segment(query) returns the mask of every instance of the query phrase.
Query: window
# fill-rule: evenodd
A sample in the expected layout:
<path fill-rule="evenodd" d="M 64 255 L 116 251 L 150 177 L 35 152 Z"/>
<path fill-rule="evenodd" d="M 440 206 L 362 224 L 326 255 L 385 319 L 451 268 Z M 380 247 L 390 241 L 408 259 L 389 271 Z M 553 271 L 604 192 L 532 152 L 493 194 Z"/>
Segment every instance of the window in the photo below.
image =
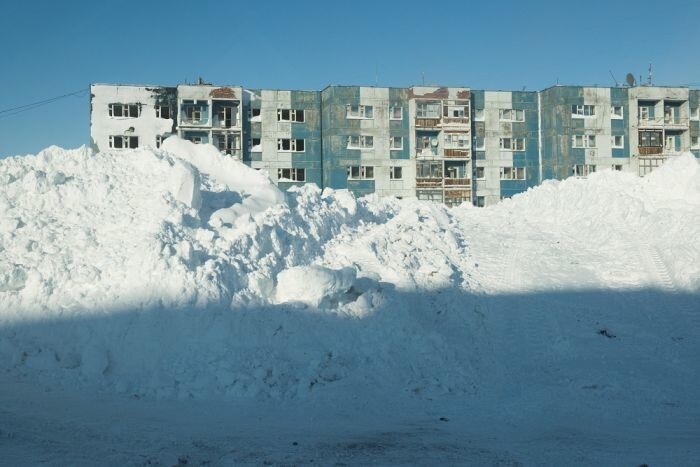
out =
<path fill-rule="evenodd" d="M 612 106 L 611 109 L 611 118 L 614 119 L 622 119 L 623 117 L 623 107 L 621 106 Z"/>
<path fill-rule="evenodd" d="M 621 135 L 613 135 L 612 138 L 612 147 L 615 148 L 624 148 L 624 137 Z"/>
<path fill-rule="evenodd" d="M 373 136 L 359 135 L 352 135 L 347 137 L 347 149 L 369 149 L 373 148 Z"/>
<path fill-rule="evenodd" d="M 639 131 L 639 146 L 646 147 L 662 147 L 662 139 L 660 131 Z"/>
<path fill-rule="evenodd" d="M 373 106 L 363 105 L 346 105 L 346 118 L 351 119 L 373 119 Z"/>
<path fill-rule="evenodd" d="M 596 135 L 573 135 L 572 138 L 572 148 L 592 148 L 596 147 Z"/>
<path fill-rule="evenodd" d="M 483 137 L 476 137 L 475 146 L 476 146 L 476 150 L 485 150 L 485 141 Z"/>
<path fill-rule="evenodd" d="M 613 164 L 611 168 L 615 171 L 622 171 L 623 169 L 623 165 L 619 164 Z"/>
<path fill-rule="evenodd" d="M 356 180 L 363 179 L 374 179 L 374 166 L 348 166 L 348 179 L 358 179 Z"/>
<path fill-rule="evenodd" d="M 485 197 L 483 196 L 476 196 L 476 206 L 479 207 L 484 207 L 485 205 Z"/>
<path fill-rule="evenodd" d="M 464 133 L 446 133 L 444 137 L 445 146 L 449 148 L 468 148 L 470 143 L 468 135 Z"/>
<path fill-rule="evenodd" d="M 393 180 L 402 180 L 402 167 L 398 166 L 391 166 L 390 169 L 390 179 Z"/>
<path fill-rule="evenodd" d="M 249 147 L 251 151 L 257 152 L 261 151 L 260 144 L 261 146 L 261 138 L 251 138 L 249 143 L 250 145 Z"/>
<path fill-rule="evenodd" d="M 289 152 L 305 152 L 305 139 L 278 139 L 278 151 Z"/>
<path fill-rule="evenodd" d="M 700 138 L 697 136 L 691 136 L 691 148 L 694 149 L 700 149 Z"/>
<path fill-rule="evenodd" d="M 595 172 L 597 167 L 594 165 L 582 164 L 572 166 L 572 171 L 573 175 L 579 177 L 584 177 Z"/>
<path fill-rule="evenodd" d="M 201 136 L 188 136 L 184 139 L 186 139 L 190 141 L 195 144 L 201 144 L 203 141 L 203 137 Z"/>
<path fill-rule="evenodd" d="M 696 120 L 700 119 L 700 112 L 698 107 L 691 107 L 690 110 L 690 119 L 695 120 Z"/>
<path fill-rule="evenodd" d="M 639 107 L 639 119 L 642 120 L 649 120 L 651 113 L 652 113 L 650 109 L 653 107 L 645 106 L 641 106 L 643 107 Z"/>
<path fill-rule="evenodd" d="M 595 105 L 584 105 L 572 105 L 572 116 L 577 118 L 595 116 Z"/>
<path fill-rule="evenodd" d="M 441 112 L 442 107 L 441 103 L 429 102 L 418 102 L 416 105 L 416 118 L 433 118 L 435 119 L 440 118 L 442 111 Z"/>
<path fill-rule="evenodd" d="M 156 138 L 156 148 L 160 148 L 164 140 L 168 138 L 171 135 L 157 135 Z"/>
<path fill-rule="evenodd" d="M 395 150 L 399 150 L 403 149 L 403 137 L 399 136 L 393 136 L 395 137 L 391 137 L 390 144 L 390 149 Z"/>
<path fill-rule="evenodd" d="M 483 167 L 476 167 L 476 179 L 479 180 L 485 180 L 485 168 Z"/>
<path fill-rule="evenodd" d="M 421 161 L 416 163 L 416 178 L 442 178 L 443 174 L 442 168 L 443 164 L 439 161 Z"/>
<path fill-rule="evenodd" d="M 109 117 L 122 117 L 135 118 L 140 116 L 141 104 L 125 104 L 113 103 L 109 105 Z"/>
<path fill-rule="evenodd" d="M 156 116 L 157 118 L 170 119 L 171 117 L 171 107 L 167 105 L 157 105 L 155 106 Z"/>
<path fill-rule="evenodd" d="M 203 106 L 186 106 L 185 111 L 186 120 L 192 122 L 198 122 L 202 121 Z"/>
<path fill-rule="evenodd" d="M 402 107 L 398 106 L 399 107 L 395 106 L 396 107 L 391 107 L 390 112 L 390 120 L 402 120 L 403 118 L 403 111 Z"/>
<path fill-rule="evenodd" d="M 525 151 L 525 138 L 499 138 L 499 146 L 501 150 L 508 151 Z"/>
<path fill-rule="evenodd" d="M 109 148 L 118 149 L 132 149 L 138 147 L 138 136 L 130 136 L 114 135 L 109 137 Z"/>
<path fill-rule="evenodd" d="M 260 117 L 261 113 L 261 109 L 259 108 L 250 108 L 248 112 L 249 118 L 250 119 Z"/>
<path fill-rule="evenodd" d="M 469 105 L 458 101 L 448 101 L 443 107 L 443 117 L 450 118 L 464 118 L 469 116 Z"/>
<path fill-rule="evenodd" d="M 475 121 L 484 121 L 484 109 L 477 109 L 479 108 L 475 109 L 475 115 L 474 117 Z"/>
<path fill-rule="evenodd" d="M 500 172 L 500 180 L 525 180 L 526 176 L 526 169 L 521 167 L 501 167 Z"/>
<path fill-rule="evenodd" d="M 499 121 L 522 122 L 525 120 L 525 114 L 524 110 L 518 109 L 499 109 Z"/>
<path fill-rule="evenodd" d="M 305 120 L 305 115 L 304 110 L 290 109 L 278 109 L 277 114 L 277 121 L 284 122 L 294 122 L 303 123 Z"/>
<path fill-rule="evenodd" d="M 301 182 L 305 181 L 305 168 L 279 168 L 278 171 L 278 180 L 283 181 L 294 181 Z"/>

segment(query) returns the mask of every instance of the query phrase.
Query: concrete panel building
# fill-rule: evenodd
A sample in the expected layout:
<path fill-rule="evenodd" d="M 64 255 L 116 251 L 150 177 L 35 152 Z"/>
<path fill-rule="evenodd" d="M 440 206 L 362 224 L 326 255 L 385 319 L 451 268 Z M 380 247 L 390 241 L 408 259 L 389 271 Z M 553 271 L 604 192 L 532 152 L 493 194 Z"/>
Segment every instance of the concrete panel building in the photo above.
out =
<path fill-rule="evenodd" d="M 98 150 L 118 150 L 146 146 L 158 148 L 163 139 L 174 134 L 198 144 L 212 144 L 222 152 L 266 173 L 283 189 L 306 183 L 337 189 L 347 189 L 358 195 L 374 193 L 383 196 L 412 197 L 455 205 L 466 202 L 481 206 L 491 205 L 549 179 L 586 176 L 595 171 L 609 169 L 645 175 L 671 157 L 690 151 L 700 158 L 700 91 L 681 87 L 641 86 L 613 87 L 555 86 L 539 91 L 506 91 L 472 90 L 467 87 L 418 86 L 403 88 L 331 85 L 320 91 L 246 89 L 240 86 L 218 86 L 201 82 L 173 87 L 96 84 L 91 86 L 91 145 Z"/>

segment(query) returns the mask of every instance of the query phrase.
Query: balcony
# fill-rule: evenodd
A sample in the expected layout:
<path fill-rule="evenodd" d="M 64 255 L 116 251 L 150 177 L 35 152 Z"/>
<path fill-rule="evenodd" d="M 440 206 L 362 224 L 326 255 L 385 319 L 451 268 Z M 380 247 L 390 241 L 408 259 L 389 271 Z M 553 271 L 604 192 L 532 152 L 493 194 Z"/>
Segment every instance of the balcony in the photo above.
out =
<path fill-rule="evenodd" d="M 416 177 L 416 188 L 442 188 L 442 177 Z"/>
<path fill-rule="evenodd" d="M 445 178 L 444 180 L 444 184 L 446 188 L 455 187 L 469 187 L 471 184 L 471 179 L 467 178 Z"/>
<path fill-rule="evenodd" d="M 415 120 L 416 126 L 418 128 L 437 128 L 440 124 L 440 117 L 420 118 L 417 117 Z"/>
<path fill-rule="evenodd" d="M 470 158 L 470 150 L 467 148 L 448 148 L 444 150 L 444 157 L 447 158 L 467 159 Z"/>
<path fill-rule="evenodd" d="M 466 117 L 443 117 L 442 122 L 443 126 L 470 126 L 470 118 Z"/>

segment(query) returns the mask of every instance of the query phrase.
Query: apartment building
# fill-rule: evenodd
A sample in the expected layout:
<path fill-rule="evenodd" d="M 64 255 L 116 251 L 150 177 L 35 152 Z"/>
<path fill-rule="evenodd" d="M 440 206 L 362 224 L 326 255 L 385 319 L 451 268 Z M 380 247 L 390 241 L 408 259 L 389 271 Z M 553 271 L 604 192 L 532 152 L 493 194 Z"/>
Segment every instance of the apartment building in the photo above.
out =
<path fill-rule="evenodd" d="M 95 84 L 91 86 L 91 142 L 96 151 L 117 150 L 147 146 L 157 148 L 166 137 L 176 134 L 197 144 L 212 144 L 222 152 L 266 173 L 283 189 L 306 183 L 337 189 L 349 189 L 357 195 L 375 193 L 382 196 L 413 197 L 456 205 L 469 202 L 479 206 L 489 206 L 549 179 L 586 176 L 598 170 L 611 169 L 645 175 L 667 159 L 689 151 L 700 158 L 700 91 L 681 87 L 643 86 L 617 87 L 555 86 L 539 91 L 501 91 L 475 90 L 465 87 L 418 86 L 403 88 L 331 85 L 320 91 L 246 89 L 240 86 L 219 86 L 202 83 L 173 86 L 146 86 Z"/>

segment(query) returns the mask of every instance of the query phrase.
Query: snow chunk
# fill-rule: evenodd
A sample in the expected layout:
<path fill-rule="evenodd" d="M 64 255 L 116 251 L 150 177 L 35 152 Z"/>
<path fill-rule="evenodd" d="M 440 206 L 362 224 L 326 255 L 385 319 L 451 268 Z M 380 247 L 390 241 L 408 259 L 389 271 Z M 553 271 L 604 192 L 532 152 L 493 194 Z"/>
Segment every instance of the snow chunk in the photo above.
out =
<path fill-rule="evenodd" d="M 336 300 L 343 294 L 349 291 L 356 279 L 356 269 L 348 267 L 336 270 L 318 266 L 300 266 L 287 269 L 277 275 L 276 299 L 278 303 L 301 302 L 313 307 L 319 307 L 324 301 L 328 303 Z"/>

